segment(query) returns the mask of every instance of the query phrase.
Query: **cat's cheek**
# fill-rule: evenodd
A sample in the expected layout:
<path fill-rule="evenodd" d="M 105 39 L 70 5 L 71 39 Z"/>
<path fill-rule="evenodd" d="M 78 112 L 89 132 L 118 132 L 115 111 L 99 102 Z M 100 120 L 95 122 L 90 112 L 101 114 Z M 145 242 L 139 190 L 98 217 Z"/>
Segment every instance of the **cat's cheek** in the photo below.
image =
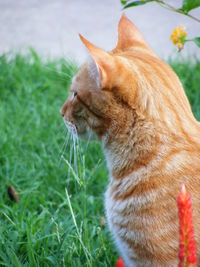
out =
<path fill-rule="evenodd" d="M 86 128 L 84 131 L 80 132 L 78 132 L 78 134 L 79 138 L 80 138 L 87 141 L 89 140 L 90 141 L 97 141 L 97 137 L 96 136 L 90 129 Z"/>
<path fill-rule="evenodd" d="M 97 141 L 98 139 L 96 135 L 89 127 L 85 121 L 80 121 L 82 122 L 76 122 L 76 127 L 78 135 L 78 137 L 84 140 L 89 141 L 87 140 L 93 141 Z"/>

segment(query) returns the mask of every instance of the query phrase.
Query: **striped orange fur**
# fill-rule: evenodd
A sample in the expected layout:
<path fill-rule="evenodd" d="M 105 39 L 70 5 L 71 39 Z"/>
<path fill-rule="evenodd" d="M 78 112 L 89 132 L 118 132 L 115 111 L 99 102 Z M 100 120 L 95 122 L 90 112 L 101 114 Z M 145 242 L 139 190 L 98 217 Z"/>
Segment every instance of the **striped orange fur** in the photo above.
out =
<path fill-rule="evenodd" d="M 178 260 L 178 221 L 176 201 L 180 187 L 183 181 L 192 197 L 193 209 L 193 218 L 197 248 L 200 248 L 200 124 L 195 119 L 192 113 L 191 108 L 180 81 L 172 69 L 155 55 L 133 23 L 123 14 L 118 27 L 118 42 L 116 48 L 109 53 L 95 46 L 80 35 L 82 41 L 89 51 L 91 58 L 79 71 L 73 80 L 69 97 L 62 107 L 61 113 L 66 121 L 75 125 L 80 136 L 86 137 L 91 133 L 99 138 L 104 149 L 110 176 L 109 184 L 105 197 L 105 202 L 108 224 L 113 234 L 116 243 L 127 266 L 160 266 L 177 266 Z M 199 258 L 200 251 L 198 249 L 197 254 Z"/>

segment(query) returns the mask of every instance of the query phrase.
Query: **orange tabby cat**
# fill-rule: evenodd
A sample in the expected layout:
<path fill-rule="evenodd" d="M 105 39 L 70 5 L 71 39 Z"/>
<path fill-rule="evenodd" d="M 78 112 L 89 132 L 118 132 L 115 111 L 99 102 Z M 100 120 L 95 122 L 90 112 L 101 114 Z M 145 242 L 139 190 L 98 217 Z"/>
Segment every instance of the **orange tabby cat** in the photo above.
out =
<path fill-rule="evenodd" d="M 172 69 L 155 55 L 137 29 L 127 17 L 123 14 L 118 27 L 118 42 L 116 48 L 110 52 L 106 52 L 90 43 L 80 35 L 82 41 L 89 51 L 92 57 L 80 70 L 73 80 L 70 95 L 63 107 L 61 112 L 66 122 L 75 126 L 80 136 L 86 136 L 91 132 L 99 138 L 103 146 L 110 175 L 110 180 L 106 195 L 106 210 L 108 223 L 121 254 L 127 266 L 131 267 L 136 266 L 178 266 L 178 248 L 179 232 L 176 200 L 182 184 L 184 182 L 188 192 L 192 195 L 194 228 L 199 258 L 200 238 L 200 126 L 194 117 L 180 81 Z"/>

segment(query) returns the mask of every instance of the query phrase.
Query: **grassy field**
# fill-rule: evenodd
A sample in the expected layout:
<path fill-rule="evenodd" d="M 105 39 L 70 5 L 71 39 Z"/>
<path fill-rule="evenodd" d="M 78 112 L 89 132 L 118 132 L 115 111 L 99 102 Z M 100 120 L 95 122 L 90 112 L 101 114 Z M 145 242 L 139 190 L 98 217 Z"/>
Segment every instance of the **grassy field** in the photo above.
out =
<path fill-rule="evenodd" d="M 69 137 L 59 112 L 62 105 L 67 96 L 71 78 L 77 70 L 76 65 L 61 59 L 57 61 L 45 62 L 41 61 L 37 54 L 31 50 L 29 55 L 4 55 L 0 57 L 0 189 L 0 266 L 25 266 L 29 267 L 42 266 L 51 266 L 82 267 L 91 266 L 98 267 L 105 266 L 110 267 L 115 265 L 118 256 L 110 234 L 104 222 L 104 193 L 107 182 L 107 170 L 100 144 L 83 142 L 78 142 Z M 200 63 L 197 59 L 193 64 L 188 61 L 170 62 L 182 81 L 192 105 L 193 110 L 197 118 L 200 119 Z M 8 185 L 14 186 L 20 197 L 20 202 L 16 203 L 9 199 L 7 191 Z M 73 161 L 74 153 L 77 153 L 77 162 Z M 70 153 L 73 157 L 70 165 Z M 75 141 L 75 150 L 72 148 Z"/>

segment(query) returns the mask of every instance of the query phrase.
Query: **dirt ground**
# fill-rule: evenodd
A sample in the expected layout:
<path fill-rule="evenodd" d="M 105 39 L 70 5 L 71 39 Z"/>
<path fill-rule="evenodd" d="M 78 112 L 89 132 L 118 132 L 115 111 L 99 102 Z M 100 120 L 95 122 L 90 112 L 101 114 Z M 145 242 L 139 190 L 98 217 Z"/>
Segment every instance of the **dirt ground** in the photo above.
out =
<path fill-rule="evenodd" d="M 86 58 L 87 54 L 80 41 L 78 35 L 79 32 L 88 39 L 97 45 L 107 50 L 111 49 L 115 46 L 117 38 L 117 23 L 122 13 L 120 0 L 103 0 L 99 1 L 91 0 L 20 0 L 0 0 L 0 54 L 10 50 L 21 50 L 31 46 L 42 55 L 53 57 L 62 56 L 74 58 L 81 63 Z M 184 16 L 173 13 L 153 3 L 150 3 L 144 6 L 133 8 L 126 11 L 127 16 L 136 24 L 152 47 L 161 57 L 166 59 L 171 55 L 175 55 L 176 50 L 169 39 L 171 33 L 174 27 L 180 24 L 186 26 L 189 33 L 189 39 L 200 34 L 200 24 Z M 187 45 L 183 55 L 195 53 L 200 57 L 200 50 L 192 43 Z M 170 3 L 179 6 L 182 0 L 171 0 Z M 191 12 L 200 18 L 200 9 Z"/>

